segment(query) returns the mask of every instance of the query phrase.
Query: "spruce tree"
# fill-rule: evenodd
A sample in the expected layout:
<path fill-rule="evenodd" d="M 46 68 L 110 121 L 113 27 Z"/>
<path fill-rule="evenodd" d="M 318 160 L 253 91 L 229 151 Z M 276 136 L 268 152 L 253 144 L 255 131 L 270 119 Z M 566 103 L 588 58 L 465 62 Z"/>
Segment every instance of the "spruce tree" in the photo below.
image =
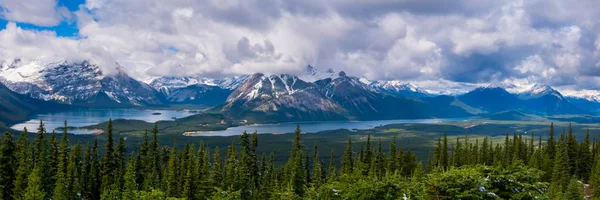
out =
<path fill-rule="evenodd" d="M 593 195 L 592 196 L 596 197 L 600 197 L 600 156 L 597 156 L 594 160 L 593 168 L 592 168 L 589 181 L 589 184 L 593 191 Z"/>
<path fill-rule="evenodd" d="M 58 200 L 63 199 L 67 200 L 71 198 L 70 194 L 69 181 L 67 178 L 67 170 L 69 162 L 69 153 L 70 151 L 68 143 L 67 132 L 67 122 L 65 121 L 59 149 L 58 150 L 58 168 L 55 177 L 56 183 L 54 189 L 53 195 L 53 199 Z"/>
<path fill-rule="evenodd" d="M 31 173 L 28 178 L 28 185 L 24 195 L 23 200 L 42 200 L 46 199 L 46 194 L 43 188 L 42 175 L 42 170 L 40 166 L 36 166 Z"/>
<path fill-rule="evenodd" d="M 582 179 L 585 183 L 588 183 L 589 178 L 593 163 L 592 152 L 591 154 L 590 147 L 590 139 L 589 128 L 586 133 L 586 136 L 582 142 L 579 146 L 580 148 L 578 154 L 578 158 L 579 158 L 577 163 L 578 167 L 578 177 Z"/>
<path fill-rule="evenodd" d="M 82 197 L 84 188 L 84 183 L 83 185 L 81 180 L 84 175 L 80 167 L 82 165 L 81 160 L 82 147 L 79 142 L 75 147 L 70 155 L 68 162 L 67 169 L 67 182 L 69 191 L 68 195 L 70 199 L 74 199 Z"/>
<path fill-rule="evenodd" d="M 335 159 L 334 151 L 332 148 L 331 152 L 330 159 L 328 167 L 327 176 L 327 181 L 332 181 L 336 180 L 337 177 L 335 164 L 334 157 Z"/>
<path fill-rule="evenodd" d="M 312 173 L 311 180 L 312 186 L 316 187 L 320 186 L 323 182 L 322 177 L 323 177 L 323 173 L 321 170 L 322 168 L 319 156 L 318 147 L 317 143 L 316 145 L 315 143 L 313 151 L 313 160 Z"/>
<path fill-rule="evenodd" d="M 100 188 L 102 184 L 102 178 L 101 165 L 99 157 L 98 143 L 95 139 L 92 149 L 90 161 L 90 167 L 89 174 L 90 178 L 88 186 L 89 188 L 86 190 L 90 193 L 88 195 L 89 199 L 99 199 L 100 197 L 101 192 Z"/>
<path fill-rule="evenodd" d="M 124 179 L 124 191 L 122 194 L 122 199 L 137 199 L 137 195 L 138 185 L 136 181 L 136 175 L 135 173 L 136 165 L 134 157 L 135 155 L 133 152 L 129 159 L 125 172 Z"/>
<path fill-rule="evenodd" d="M 113 130 L 112 119 L 109 119 L 108 124 L 106 131 L 106 140 L 104 156 L 102 158 L 102 172 L 101 170 L 102 175 L 101 190 L 105 190 L 110 189 L 115 182 L 114 181 L 117 176 L 117 172 L 116 163 L 115 164 L 116 159 L 114 158 L 115 154 L 113 142 Z"/>
<path fill-rule="evenodd" d="M 396 156 L 396 136 L 395 134 L 391 143 L 390 142 L 389 151 L 389 155 L 387 156 L 391 159 L 387 159 L 388 162 L 387 167 L 387 171 L 393 173 L 397 170 L 397 167 L 398 165 L 395 158 Z"/>
<path fill-rule="evenodd" d="M 555 198 L 559 197 L 565 190 L 565 185 L 569 180 L 570 176 L 569 167 L 569 159 L 567 139 L 562 134 L 557 146 L 553 169 L 550 189 L 551 197 Z"/>
<path fill-rule="evenodd" d="M 117 188 L 123 188 L 124 183 L 123 178 L 126 168 L 127 162 L 125 156 L 126 148 L 125 143 L 125 139 L 123 135 L 120 135 L 117 145 L 115 149 L 115 154 L 113 158 L 115 159 L 114 163 L 116 172 L 115 173 L 116 176 L 112 178 L 117 186 Z"/>
<path fill-rule="evenodd" d="M 569 200 L 581 200 L 585 199 L 584 196 L 585 196 L 583 184 L 579 183 L 575 176 L 573 176 L 568 183 L 567 188 L 566 186 L 566 191 L 564 191 L 562 199 Z"/>
<path fill-rule="evenodd" d="M 211 180 L 213 181 L 212 185 L 214 185 L 216 187 L 221 187 L 223 183 L 223 162 L 220 155 L 220 151 L 218 147 L 215 147 L 215 151 L 213 155 L 213 163 L 211 173 Z"/>
<path fill-rule="evenodd" d="M 292 192 L 300 196 L 304 193 L 304 188 L 306 185 L 306 178 L 307 174 L 305 172 L 305 167 L 303 164 L 303 156 L 301 138 L 300 136 L 301 132 L 300 127 L 298 124 L 295 132 L 295 136 L 292 150 L 290 151 L 290 155 L 289 160 L 286 166 L 289 170 L 290 176 L 288 180 L 289 182 L 288 188 L 291 188 Z"/>
<path fill-rule="evenodd" d="M 12 195 L 12 191 L 14 186 L 14 182 L 16 170 L 16 166 L 18 166 L 18 163 L 16 155 L 17 150 L 11 134 L 5 131 L 0 147 L 0 199 L 10 199 Z"/>
<path fill-rule="evenodd" d="M 349 136 L 348 141 L 343 155 L 342 162 L 342 166 L 340 172 L 342 174 L 351 174 L 353 170 L 354 165 L 353 158 L 352 144 L 352 140 Z"/>
<path fill-rule="evenodd" d="M 232 139 L 232 144 L 228 147 L 226 167 L 225 174 L 225 178 L 224 185 L 232 188 L 233 190 L 237 184 L 237 178 L 236 180 L 237 174 L 237 168 L 238 164 L 237 161 L 237 157 L 235 149 L 235 139 Z"/>
<path fill-rule="evenodd" d="M 548 137 L 545 149 L 547 154 L 550 158 L 551 159 L 553 160 L 555 155 L 556 155 L 556 142 L 554 138 L 555 132 L 554 126 L 552 122 L 550 126 L 550 131 Z"/>
<path fill-rule="evenodd" d="M 448 142 L 446 133 L 444 133 L 443 142 L 443 144 L 442 149 L 440 153 L 440 157 L 439 159 L 441 163 L 440 165 L 443 169 L 447 169 L 449 165 L 448 154 Z"/>
<path fill-rule="evenodd" d="M 14 189 L 13 187 L 12 195 L 13 199 L 21 199 L 25 192 L 27 185 L 27 181 L 30 171 L 32 167 L 31 162 L 31 157 L 29 145 L 28 140 L 28 132 L 26 127 L 22 133 L 17 145 L 17 156 L 18 161 L 14 184 Z"/>
<path fill-rule="evenodd" d="M 572 174 L 578 175 L 577 174 L 579 171 L 579 162 L 578 164 L 579 159 L 579 155 L 580 151 L 579 144 L 573 132 L 571 124 L 569 124 L 568 129 L 568 138 L 567 136 L 568 142 L 569 166 L 570 172 Z"/>

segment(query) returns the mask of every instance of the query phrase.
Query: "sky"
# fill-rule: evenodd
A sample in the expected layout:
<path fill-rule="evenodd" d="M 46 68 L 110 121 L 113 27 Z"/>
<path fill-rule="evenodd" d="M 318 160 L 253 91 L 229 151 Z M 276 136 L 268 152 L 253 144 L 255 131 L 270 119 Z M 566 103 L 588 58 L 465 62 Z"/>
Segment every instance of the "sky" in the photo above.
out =
<path fill-rule="evenodd" d="M 374 80 L 398 80 L 415 83 L 427 89 L 447 88 L 457 90 L 494 83 L 524 87 L 537 83 L 550 85 L 568 94 L 598 93 L 600 89 L 600 19 L 600 1 L 594 0 L 569 1 L 563 0 L 302 0 L 0 0 L 0 61 L 9 63 L 18 58 L 25 61 L 40 59 L 64 59 L 74 61 L 87 60 L 101 67 L 108 73 L 114 72 L 117 63 L 125 68 L 130 75 L 140 79 L 168 75 L 176 76 L 197 75 L 217 78 L 227 76 L 260 72 L 268 74 L 288 73 L 300 74 L 308 64 L 321 69 L 331 69 Z"/>

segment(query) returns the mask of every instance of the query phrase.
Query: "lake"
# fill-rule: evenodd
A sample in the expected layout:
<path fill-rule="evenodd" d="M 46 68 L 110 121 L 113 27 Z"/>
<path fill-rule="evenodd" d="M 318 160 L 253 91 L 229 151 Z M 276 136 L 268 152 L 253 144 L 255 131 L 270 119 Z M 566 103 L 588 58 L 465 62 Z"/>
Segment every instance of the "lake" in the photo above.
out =
<path fill-rule="evenodd" d="M 13 125 L 11 128 L 17 130 L 23 130 L 24 126 L 31 132 L 35 132 L 39 125 L 40 119 L 44 122 L 47 132 L 51 132 L 57 128 L 64 126 L 64 120 L 67 120 L 69 127 L 80 127 L 92 125 L 108 121 L 108 119 L 123 119 L 142 120 L 151 123 L 164 120 L 172 120 L 175 118 L 180 118 L 189 116 L 195 114 L 191 112 L 170 110 L 151 110 L 129 109 L 82 109 L 80 110 L 70 110 L 62 112 L 48 113 L 38 114 L 31 116 L 29 121 Z M 69 130 L 68 133 L 79 134 L 89 134 L 97 132 L 96 130 Z"/>
<path fill-rule="evenodd" d="M 413 119 L 391 120 L 358 121 L 328 121 L 306 122 L 295 122 L 275 124 L 252 125 L 248 125 L 235 127 L 231 127 L 225 130 L 219 131 L 201 131 L 184 134 L 188 136 L 226 136 L 239 135 L 246 131 L 250 133 L 256 132 L 261 134 L 270 133 L 276 134 L 285 133 L 291 133 L 295 131 L 296 125 L 300 125 L 302 132 L 312 133 L 321 131 L 342 129 L 353 130 L 363 130 L 391 124 L 401 124 L 416 123 L 427 124 L 444 122 L 449 121 L 460 121 L 469 119 L 467 118 L 441 118 L 439 119 Z"/>

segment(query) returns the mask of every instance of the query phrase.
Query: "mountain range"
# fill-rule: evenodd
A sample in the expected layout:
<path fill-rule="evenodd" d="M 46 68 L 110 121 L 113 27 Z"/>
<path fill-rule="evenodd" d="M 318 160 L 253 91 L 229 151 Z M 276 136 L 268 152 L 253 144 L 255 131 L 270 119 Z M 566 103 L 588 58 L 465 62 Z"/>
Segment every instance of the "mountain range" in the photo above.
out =
<path fill-rule="evenodd" d="M 23 109 L 15 113 L 28 114 L 36 110 L 38 105 L 46 104 L 98 108 L 162 107 L 178 104 L 209 106 L 208 112 L 217 112 L 236 119 L 250 119 L 263 122 L 274 121 L 349 120 L 397 119 L 416 118 L 461 117 L 491 114 L 509 111 L 543 116 L 565 114 L 595 114 L 600 108 L 600 101 L 590 98 L 566 97 L 548 85 L 536 85 L 525 92 L 508 92 L 509 86 L 492 85 L 475 89 L 467 93 L 453 96 L 431 94 L 412 83 L 395 80 L 387 81 L 381 80 L 373 81 L 329 69 L 322 71 L 312 66 L 307 66 L 304 73 L 297 75 L 284 74 L 268 75 L 260 73 L 249 75 L 228 77 L 220 79 L 211 79 L 198 76 L 171 76 L 157 77 L 144 82 L 130 77 L 124 68 L 117 64 L 116 73 L 105 74 L 101 68 L 88 62 L 48 61 L 35 61 L 27 63 L 17 60 L 0 65 L 0 82 L 7 87 L 0 87 L 0 99 L 6 110 Z M 10 123 L 23 118 L 1 113 L 0 121 Z"/>

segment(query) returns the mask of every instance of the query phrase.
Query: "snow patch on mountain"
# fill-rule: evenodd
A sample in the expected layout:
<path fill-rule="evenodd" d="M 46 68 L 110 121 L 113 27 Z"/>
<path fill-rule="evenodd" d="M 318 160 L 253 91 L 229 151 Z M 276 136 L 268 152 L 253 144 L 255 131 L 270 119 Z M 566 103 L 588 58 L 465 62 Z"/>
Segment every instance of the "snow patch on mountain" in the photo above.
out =
<path fill-rule="evenodd" d="M 563 95 L 551 87 L 547 85 L 543 84 L 536 84 L 533 86 L 528 90 L 519 94 L 519 97 L 523 99 L 529 99 L 542 97 L 548 95 L 552 95 L 558 98 L 559 99 L 564 100 L 564 99 Z"/>
<path fill-rule="evenodd" d="M 216 86 L 224 89 L 228 89 L 232 90 L 236 88 L 241 84 L 245 82 L 249 77 L 247 74 L 242 76 L 236 76 L 228 77 L 221 79 L 217 79 L 207 78 L 199 76 L 183 76 L 179 77 L 175 76 L 165 76 L 156 78 L 152 80 L 149 84 L 154 88 L 158 90 L 165 88 L 173 89 L 174 88 L 181 88 L 193 85 L 201 85 Z"/>
<path fill-rule="evenodd" d="M 305 69 L 303 74 L 299 76 L 299 78 L 307 82 L 313 82 L 329 78 L 332 79 L 336 78 L 338 75 L 334 70 L 330 69 L 324 70 L 326 71 L 321 71 L 318 69 L 310 65 L 308 65 Z"/>

